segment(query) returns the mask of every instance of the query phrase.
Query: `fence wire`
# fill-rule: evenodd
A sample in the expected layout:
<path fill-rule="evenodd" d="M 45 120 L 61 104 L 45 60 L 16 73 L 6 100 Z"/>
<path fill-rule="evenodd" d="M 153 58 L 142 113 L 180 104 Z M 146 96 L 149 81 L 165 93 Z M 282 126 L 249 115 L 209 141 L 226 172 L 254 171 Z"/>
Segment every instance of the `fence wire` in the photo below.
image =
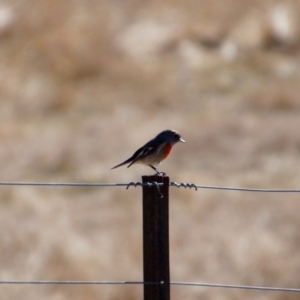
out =
<path fill-rule="evenodd" d="M 135 187 L 142 186 L 140 187 L 149 186 L 154 186 L 158 188 L 163 185 L 163 183 L 155 182 L 150 182 L 144 183 L 140 182 L 118 183 L 89 183 L 79 182 L 75 183 L 69 182 L 0 182 L 0 186 L 47 186 L 70 187 L 126 187 L 127 190 L 130 186 Z M 193 183 L 184 183 L 170 182 L 169 186 L 173 187 L 182 188 L 188 188 L 197 190 L 200 189 L 223 190 L 231 191 L 250 192 L 275 193 L 300 193 L 300 188 L 290 189 L 263 188 L 254 188 L 232 187 L 221 186 L 205 185 L 201 185 Z"/>
<path fill-rule="evenodd" d="M 13 280 L 7 281 L 4 280 L 0 281 L 0 285 L 11 285 L 15 284 L 26 285 L 161 285 L 165 282 L 154 282 L 132 281 L 77 281 L 69 280 L 61 281 L 41 280 L 21 281 Z M 171 285 L 178 286 L 194 286 L 198 287 L 219 288 L 233 289 L 256 290 L 266 291 L 281 292 L 295 292 L 300 293 L 300 288 L 273 287 L 267 286 L 257 286 L 239 285 L 221 284 L 194 282 L 179 282 L 175 281 L 170 283 Z"/>

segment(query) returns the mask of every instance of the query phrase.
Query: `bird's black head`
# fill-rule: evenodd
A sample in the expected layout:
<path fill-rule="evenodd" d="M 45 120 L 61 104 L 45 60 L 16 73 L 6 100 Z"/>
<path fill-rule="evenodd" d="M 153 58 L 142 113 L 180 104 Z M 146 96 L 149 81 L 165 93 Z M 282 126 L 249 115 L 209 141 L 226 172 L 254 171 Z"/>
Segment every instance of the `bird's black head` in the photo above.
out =
<path fill-rule="evenodd" d="M 164 139 L 168 140 L 170 143 L 174 144 L 178 142 L 185 142 L 185 140 L 183 140 L 178 132 L 174 130 L 166 130 L 162 132 L 158 135 L 163 139 Z"/>

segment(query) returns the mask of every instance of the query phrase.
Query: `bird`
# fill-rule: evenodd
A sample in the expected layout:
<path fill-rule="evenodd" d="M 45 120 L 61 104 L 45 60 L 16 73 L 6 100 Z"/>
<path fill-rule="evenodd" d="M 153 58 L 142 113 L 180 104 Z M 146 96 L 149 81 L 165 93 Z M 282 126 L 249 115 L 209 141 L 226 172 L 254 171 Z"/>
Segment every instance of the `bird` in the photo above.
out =
<path fill-rule="evenodd" d="M 143 146 L 136 150 L 132 156 L 123 162 L 111 168 L 114 169 L 124 165 L 129 164 L 127 167 L 129 167 L 135 163 L 140 163 L 148 166 L 155 170 L 157 174 L 166 174 L 158 170 L 154 165 L 158 165 L 169 155 L 171 151 L 173 146 L 178 142 L 185 143 L 185 140 L 183 140 L 178 132 L 174 130 L 164 130 L 155 137 L 149 141 Z"/>

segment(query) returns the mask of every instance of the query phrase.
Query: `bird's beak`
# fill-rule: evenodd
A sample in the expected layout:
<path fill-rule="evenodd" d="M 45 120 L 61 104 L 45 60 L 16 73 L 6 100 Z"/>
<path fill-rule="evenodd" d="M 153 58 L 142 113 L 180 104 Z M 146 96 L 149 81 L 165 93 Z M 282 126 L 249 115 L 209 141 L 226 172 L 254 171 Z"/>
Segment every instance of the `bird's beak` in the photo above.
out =
<path fill-rule="evenodd" d="M 178 140 L 183 143 L 186 143 L 184 142 L 186 141 L 181 138 Z"/>

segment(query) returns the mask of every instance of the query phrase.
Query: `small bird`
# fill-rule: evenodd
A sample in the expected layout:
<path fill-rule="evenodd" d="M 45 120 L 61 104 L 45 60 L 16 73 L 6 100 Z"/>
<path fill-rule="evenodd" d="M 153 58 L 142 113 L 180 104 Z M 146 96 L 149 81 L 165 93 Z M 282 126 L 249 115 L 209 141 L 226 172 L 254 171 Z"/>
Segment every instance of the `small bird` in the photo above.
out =
<path fill-rule="evenodd" d="M 113 169 L 129 163 L 128 167 L 135 163 L 139 163 L 147 165 L 160 174 L 164 173 L 158 170 L 154 165 L 159 165 L 170 153 L 174 144 L 181 142 L 185 143 L 185 140 L 183 140 L 178 132 L 174 130 L 165 130 L 158 134 L 158 135 L 136 151 L 130 158 L 112 168 Z"/>

